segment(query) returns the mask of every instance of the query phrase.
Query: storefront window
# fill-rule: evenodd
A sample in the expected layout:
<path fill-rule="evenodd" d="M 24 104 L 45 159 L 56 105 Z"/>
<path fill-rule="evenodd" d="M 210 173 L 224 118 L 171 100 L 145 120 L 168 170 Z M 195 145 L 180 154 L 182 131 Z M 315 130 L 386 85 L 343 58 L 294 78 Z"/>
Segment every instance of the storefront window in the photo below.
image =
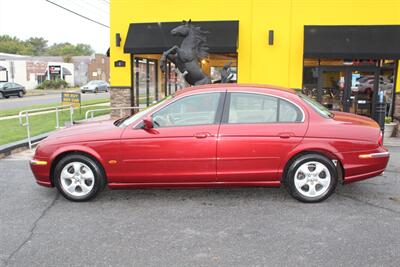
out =
<path fill-rule="evenodd" d="M 303 71 L 303 93 L 308 96 L 316 100 L 329 109 L 333 110 L 349 112 L 374 118 L 378 92 L 383 91 L 387 107 L 386 113 L 391 115 L 394 89 L 394 84 L 395 62 L 391 60 L 359 59 L 361 60 L 337 59 L 305 59 Z M 379 82 L 374 81 L 379 77 Z"/>
<path fill-rule="evenodd" d="M 133 55 L 133 71 L 134 75 L 133 80 L 133 84 L 135 95 L 135 104 L 139 106 L 142 105 L 150 106 L 153 102 L 158 101 L 166 96 L 170 95 L 179 90 L 189 86 L 185 80 L 183 75 L 173 63 L 168 61 L 165 74 L 160 70 L 159 63 L 161 58 L 161 54 L 145 54 L 141 55 Z M 222 70 L 224 66 L 229 66 L 229 82 L 237 82 L 237 54 L 210 54 L 207 59 L 203 60 L 199 63 L 204 73 L 210 77 L 212 83 L 221 83 L 221 78 Z"/>

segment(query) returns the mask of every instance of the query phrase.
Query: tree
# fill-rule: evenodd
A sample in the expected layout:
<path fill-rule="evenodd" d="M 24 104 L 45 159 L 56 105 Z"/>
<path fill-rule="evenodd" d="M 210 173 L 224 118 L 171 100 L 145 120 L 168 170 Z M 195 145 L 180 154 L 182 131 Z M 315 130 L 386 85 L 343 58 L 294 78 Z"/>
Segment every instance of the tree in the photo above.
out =
<path fill-rule="evenodd" d="M 6 53 L 23 55 L 42 56 L 42 55 L 49 56 L 61 56 L 65 58 L 70 59 L 74 56 L 79 56 L 90 55 L 94 53 L 94 51 L 90 45 L 81 43 L 76 45 L 67 42 L 63 43 L 56 43 L 48 47 L 48 41 L 41 37 L 32 37 L 24 41 L 17 38 L 6 35 L 0 35 L 0 52 Z"/>
<path fill-rule="evenodd" d="M 47 45 L 48 41 L 41 37 L 40 38 L 36 37 L 32 37 L 27 40 L 26 39 L 27 46 L 28 44 L 31 48 L 33 55 L 38 56 L 43 55 L 47 47 Z"/>
<path fill-rule="evenodd" d="M 22 41 L 15 37 L 12 37 L 8 35 L 1 35 L 0 38 L 0 52 L 14 54 L 22 54 L 22 52 L 26 51 L 26 48 Z"/>

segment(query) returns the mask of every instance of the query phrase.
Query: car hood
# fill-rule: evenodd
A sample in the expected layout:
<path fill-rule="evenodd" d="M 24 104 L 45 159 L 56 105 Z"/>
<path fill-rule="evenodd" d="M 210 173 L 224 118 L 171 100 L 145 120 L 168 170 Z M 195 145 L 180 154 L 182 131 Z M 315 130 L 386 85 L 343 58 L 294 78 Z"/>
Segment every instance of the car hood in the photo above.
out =
<path fill-rule="evenodd" d="M 105 120 L 107 121 L 91 122 L 76 125 L 59 130 L 49 135 L 45 140 L 64 139 L 69 139 L 67 141 L 73 142 L 77 141 L 92 141 L 110 139 L 115 138 L 119 136 L 122 130 L 121 128 L 115 126 L 113 120 Z"/>
<path fill-rule="evenodd" d="M 370 118 L 364 116 L 356 115 L 351 113 L 341 112 L 336 111 L 332 113 L 334 114 L 333 120 L 334 120 L 341 123 L 356 125 L 361 126 L 369 126 L 375 128 L 379 128 L 379 126 L 376 121 L 375 121 Z"/>

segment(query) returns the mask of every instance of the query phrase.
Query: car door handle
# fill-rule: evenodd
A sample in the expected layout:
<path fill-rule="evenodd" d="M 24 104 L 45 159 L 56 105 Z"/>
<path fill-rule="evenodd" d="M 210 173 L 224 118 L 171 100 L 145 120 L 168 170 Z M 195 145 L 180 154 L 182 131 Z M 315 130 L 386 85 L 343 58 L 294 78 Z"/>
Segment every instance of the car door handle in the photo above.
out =
<path fill-rule="evenodd" d="M 285 139 L 287 139 L 295 135 L 293 134 L 295 133 L 289 132 L 283 132 L 278 134 L 280 138 Z"/>
<path fill-rule="evenodd" d="M 196 133 L 193 135 L 197 138 L 208 138 L 206 137 L 211 136 L 213 135 L 207 132 L 198 132 L 200 133 Z"/>

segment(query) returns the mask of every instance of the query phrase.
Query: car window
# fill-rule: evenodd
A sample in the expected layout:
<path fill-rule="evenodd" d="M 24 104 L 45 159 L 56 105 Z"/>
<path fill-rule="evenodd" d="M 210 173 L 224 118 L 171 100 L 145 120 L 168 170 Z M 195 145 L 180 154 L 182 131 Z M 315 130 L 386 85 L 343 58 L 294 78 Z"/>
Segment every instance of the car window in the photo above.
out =
<path fill-rule="evenodd" d="M 265 95 L 258 94 L 242 93 L 231 93 L 229 110 L 228 123 L 266 123 L 277 122 L 277 113 L 278 99 L 274 97 Z"/>
<path fill-rule="evenodd" d="M 293 104 L 287 101 L 277 97 L 262 94 L 242 93 L 231 93 L 229 110 L 228 123 L 266 123 L 289 122 L 301 122 L 303 118 L 303 114 L 299 108 Z"/>
<path fill-rule="evenodd" d="M 198 125 L 215 124 L 216 118 L 217 110 L 221 93 L 205 93 L 201 94 L 188 96 L 178 100 L 170 104 L 153 114 L 152 117 L 155 128 L 162 127 L 187 126 L 192 125 Z"/>
<path fill-rule="evenodd" d="M 279 99 L 279 108 L 278 121 L 281 122 L 301 122 L 303 118 L 303 116 L 302 112 L 298 107 L 291 103 L 282 99 Z"/>
<path fill-rule="evenodd" d="M 308 97 L 301 93 L 298 93 L 298 95 L 305 103 L 322 116 L 326 118 L 329 118 L 334 116 L 327 108 L 316 101 L 315 100 Z"/>

